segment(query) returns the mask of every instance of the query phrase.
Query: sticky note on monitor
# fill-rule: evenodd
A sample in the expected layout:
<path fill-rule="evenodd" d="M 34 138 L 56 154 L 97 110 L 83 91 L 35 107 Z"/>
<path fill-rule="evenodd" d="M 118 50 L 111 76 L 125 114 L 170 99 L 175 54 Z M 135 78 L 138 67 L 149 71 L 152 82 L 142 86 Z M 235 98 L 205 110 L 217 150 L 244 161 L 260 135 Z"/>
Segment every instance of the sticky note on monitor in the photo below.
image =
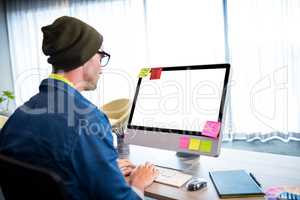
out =
<path fill-rule="evenodd" d="M 152 67 L 151 72 L 150 80 L 160 79 L 162 70 L 162 68 L 153 68 Z"/>
<path fill-rule="evenodd" d="M 189 142 L 189 150 L 199 151 L 200 143 L 201 141 L 199 139 L 191 138 Z"/>
<path fill-rule="evenodd" d="M 151 68 L 142 68 L 139 73 L 138 77 L 140 78 L 147 77 L 149 74 L 151 70 Z"/>
<path fill-rule="evenodd" d="M 208 153 L 212 151 L 212 147 L 213 145 L 212 141 L 208 140 L 201 140 L 200 151 L 206 153 Z"/>
<path fill-rule="evenodd" d="M 189 139 L 190 141 L 189 137 L 185 136 L 181 136 L 183 137 L 180 137 L 179 142 L 179 148 L 184 149 L 188 149 L 189 143 Z"/>
<path fill-rule="evenodd" d="M 207 121 L 202 132 L 202 135 L 214 138 L 217 138 L 219 134 L 221 126 L 221 123 L 220 122 L 212 121 Z"/>

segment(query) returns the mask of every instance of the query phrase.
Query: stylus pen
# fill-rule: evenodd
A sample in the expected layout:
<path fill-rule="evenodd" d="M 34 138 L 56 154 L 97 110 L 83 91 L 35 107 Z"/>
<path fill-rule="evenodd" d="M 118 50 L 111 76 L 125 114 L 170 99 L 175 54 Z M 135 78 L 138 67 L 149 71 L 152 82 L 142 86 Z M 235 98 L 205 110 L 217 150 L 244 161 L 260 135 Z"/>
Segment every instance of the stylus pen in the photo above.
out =
<path fill-rule="evenodd" d="M 261 187 L 261 185 L 252 173 L 249 173 L 249 174 L 259 187 Z"/>

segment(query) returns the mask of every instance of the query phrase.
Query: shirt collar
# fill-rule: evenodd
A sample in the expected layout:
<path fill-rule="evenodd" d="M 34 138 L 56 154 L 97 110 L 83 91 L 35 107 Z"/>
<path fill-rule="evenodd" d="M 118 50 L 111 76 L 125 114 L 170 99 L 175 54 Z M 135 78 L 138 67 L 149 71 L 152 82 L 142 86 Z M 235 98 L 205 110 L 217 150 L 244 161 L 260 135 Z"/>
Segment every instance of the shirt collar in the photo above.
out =
<path fill-rule="evenodd" d="M 75 88 L 75 85 L 63 76 L 64 75 L 58 74 L 53 73 L 49 75 L 49 78 L 56 79 L 54 80 L 59 80 L 64 82 L 70 86 L 74 88 Z"/>

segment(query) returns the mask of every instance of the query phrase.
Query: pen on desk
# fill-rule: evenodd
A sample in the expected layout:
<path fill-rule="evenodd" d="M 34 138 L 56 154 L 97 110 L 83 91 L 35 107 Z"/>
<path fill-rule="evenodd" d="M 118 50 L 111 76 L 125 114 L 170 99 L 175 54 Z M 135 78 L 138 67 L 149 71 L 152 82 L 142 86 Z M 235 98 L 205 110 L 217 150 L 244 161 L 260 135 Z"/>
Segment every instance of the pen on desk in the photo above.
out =
<path fill-rule="evenodd" d="M 260 188 L 261 186 L 261 185 L 252 173 L 249 173 L 249 174 L 251 177 L 256 183 Z"/>

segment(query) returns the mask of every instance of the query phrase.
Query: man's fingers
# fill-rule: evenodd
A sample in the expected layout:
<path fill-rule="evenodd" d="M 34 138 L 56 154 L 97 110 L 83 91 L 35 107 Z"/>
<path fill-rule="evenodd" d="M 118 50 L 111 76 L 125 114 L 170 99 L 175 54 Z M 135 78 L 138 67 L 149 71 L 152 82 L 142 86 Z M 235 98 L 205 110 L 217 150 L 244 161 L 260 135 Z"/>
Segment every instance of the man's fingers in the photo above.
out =
<path fill-rule="evenodd" d="M 147 162 L 144 164 L 146 165 L 144 166 L 149 168 L 155 165 L 151 164 L 153 163 Z"/>
<path fill-rule="evenodd" d="M 133 170 L 133 169 L 129 167 L 130 168 L 126 167 L 123 167 L 125 168 L 121 168 L 122 174 L 125 176 L 127 176 L 131 174 Z"/>
<path fill-rule="evenodd" d="M 131 174 L 132 170 L 128 169 L 127 169 L 123 171 L 123 175 L 125 176 L 129 176 Z"/>
<path fill-rule="evenodd" d="M 131 165 L 127 165 L 129 166 L 124 166 L 120 167 L 120 169 L 127 168 L 132 170 L 136 169 L 136 167 Z"/>
<path fill-rule="evenodd" d="M 124 162 L 132 163 L 131 162 L 131 161 L 127 159 L 120 159 Z"/>
<path fill-rule="evenodd" d="M 134 167 L 128 166 L 124 166 L 119 169 L 124 170 L 131 170 L 131 171 L 135 169 Z"/>
<path fill-rule="evenodd" d="M 155 168 L 154 171 L 154 176 L 156 179 L 159 175 L 159 170 Z"/>
<path fill-rule="evenodd" d="M 137 167 L 133 164 L 127 159 L 119 159 L 118 161 L 119 167 L 129 167 L 134 168 Z"/>

